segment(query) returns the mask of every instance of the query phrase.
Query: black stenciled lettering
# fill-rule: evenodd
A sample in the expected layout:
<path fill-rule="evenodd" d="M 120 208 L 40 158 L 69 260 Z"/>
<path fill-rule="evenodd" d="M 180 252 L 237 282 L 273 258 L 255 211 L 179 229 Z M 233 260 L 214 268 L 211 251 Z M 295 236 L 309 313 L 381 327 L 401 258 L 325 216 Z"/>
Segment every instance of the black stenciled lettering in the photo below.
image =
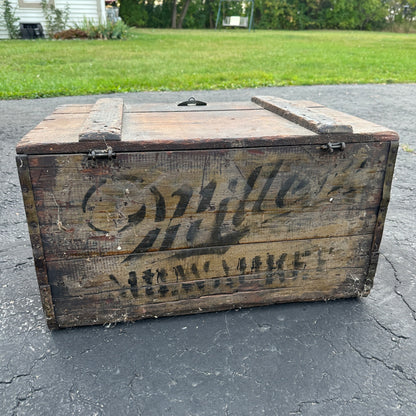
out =
<path fill-rule="evenodd" d="M 296 179 L 297 175 L 292 175 L 294 176 L 289 177 L 284 183 L 278 193 L 275 200 L 275 203 L 277 207 L 282 208 L 284 205 L 284 198 Z"/>
<path fill-rule="evenodd" d="M 196 237 L 199 230 L 200 226 L 202 222 L 202 219 L 198 219 L 200 220 L 192 221 L 186 236 L 186 240 L 190 243 L 193 243 Z"/>
<path fill-rule="evenodd" d="M 200 279 L 200 275 L 196 264 L 194 262 L 191 267 L 191 270 L 196 279 Z"/>
<path fill-rule="evenodd" d="M 173 268 L 176 276 L 176 280 L 178 283 L 179 277 L 181 280 L 185 280 L 186 276 L 182 265 L 178 265 Z"/>
<path fill-rule="evenodd" d="M 283 270 L 284 264 L 287 257 L 287 253 L 282 253 L 276 263 L 277 269 L 277 274 L 279 278 L 279 280 L 282 284 L 285 280 L 285 273 Z"/>
<path fill-rule="evenodd" d="M 279 160 L 281 161 L 278 161 L 273 169 L 269 175 L 269 176 L 261 192 L 253 207 L 253 211 L 256 212 L 260 212 L 262 211 L 261 206 L 264 200 L 266 195 L 270 188 L 273 182 L 283 163 L 283 160 Z"/>
<path fill-rule="evenodd" d="M 317 270 L 319 271 L 323 271 L 325 270 L 326 260 L 325 261 L 322 257 L 322 251 L 320 248 L 318 251 L 318 265 Z"/>
<path fill-rule="evenodd" d="M 294 268 L 299 270 L 300 269 L 305 265 L 305 263 L 300 261 L 301 256 L 299 251 L 297 251 L 296 253 L 295 251 L 293 265 Z"/>
<path fill-rule="evenodd" d="M 167 295 L 166 294 L 169 292 L 169 288 L 165 285 L 161 285 L 159 288 L 158 292 L 162 298 L 163 297 Z"/>
<path fill-rule="evenodd" d="M 161 251 L 170 249 L 176 237 L 176 236 L 181 224 L 176 224 L 178 225 L 171 226 L 166 229 L 165 235 L 162 243 L 160 247 Z"/>
<path fill-rule="evenodd" d="M 303 257 L 307 257 L 311 255 L 311 252 L 308 250 L 303 253 L 298 252 L 300 251 L 295 252 L 294 257 L 293 265 L 294 269 L 298 270 L 307 268 L 306 267 L 306 263 L 300 260 L 302 256 Z"/>
<path fill-rule="evenodd" d="M 237 179 L 231 179 L 229 182 L 228 189 L 233 193 L 235 192 L 238 181 Z"/>
<path fill-rule="evenodd" d="M 216 188 L 217 184 L 215 180 L 212 180 L 207 186 L 201 189 L 200 193 L 201 199 L 199 205 L 197 209 L 197 213 L 203 212 L 203 211 L 207 210 L 210 206 L 211 201 Z"/>
<path fill-rule="evenodd" d="M 188 185 L 187 184 L 183 184 L 180 188 L 172 193 L 172 196 L 179 196 L 180 198 L 177 204 L 175 211 L 173 215 L 173 218 L 182 217 L 185 212 L 193 193 L 193 192 L 192 188 Z"/>
<path fill-rule="evenodd" d="M 128 219 L 127 224 L 118 231 L 120 233 L 124 231 L 132 226 L 136 225 L 143 221 L 145 217 L 146 213 L 146 206 L 143 204 L 139 210 L 135 213 L 128 216 Z"/>
<path fill-rule="evenodd" d="M 146 284 L 151 285 L 152 285 L 154 274 L 155 273 L 152 273 L 151 269 L 146 269 L 148 270 L 143 271 L 142 279 L 144 280 Z"/>
<path fill-rule="evenodd" d="M 203 290 L 205 286 L 205 281 L 197 281 L 195 282 L 197 287 L 199 290 Z"/>
<path fill-rule="evenodd" d="M 137 276 L 135 272 L 133 271 L 131 272 L 129 272 L 129 277 L 128 282 L 130 286 L 130 290 L 133 297 L 136 298 L 137 298 L 139 294 L 138 289 L 137 280 Z"/>
<path fill-rule="evenodd" d="M 193 284 L 191 283 L 182 283 L 182 288 L 186 291 L 184 292 L 188 292 L 191 291 Z"/>
<path fill-rule="evenodd" d="M 124 262 L 128 261 L 134 258 L 138 258 L 144 253 L 148 251 L 153 245 L 160 232 L 160 228 L 155 228 L 157 229 L 150 230 L 146 236 L 143 239 L 139 245 L 135 248 L 131 254 L 126 257 L 123 261 Z"/>
<path fill-rule="evenodd" d="M 88 190 L 84 196 L 82 204 L 82 209 L 85 214 L 86 212 L 86 207 L 88 202 L 91 197 L 99 188 L 100 187 L 106 183 L 106 179 L 101 179 L 98 185 L 92 185 Z"/>
<path fill-rule="evenodd" d="M 244 257 L 238 259 L 237 270 L 239 270 L 241 274 L 245 274 L 247 267 L 246 258 Z"/>
<path fill-rule="evenodd" d="M 206 261 L 203 266 L 203 269 L 206 274 L 209 271 L 210 267 L 210 261 Z"/>
<path fill-rule="evenodd" d="M 259 272 L 261 265 L 262 265 L 261 258 L 260 256 L 255 256 L 252 260 L 252 262 L 251 271 L 257 273 L 255 272 Z"/>
<path fill-rule="evenodd" d="M 249 231 L 249 227 L 244 227 L 240 230 L 232 231 L 226 234 L 222 235 L 221 232 L 221 228 L 223 224 L 227 210 L 228 204 L 231 198 L 225 198 L 220 202 L 219 209 L 216 214 L 215 223 L 211 233 L 210 244 L 227 245 L 233 245 L 239 242 L 241 238 L 245 236 Z"/>
<path fill-rule="evenodd" d="M 157 275 L 156 279 L 158 284 L 159 283 L 161 282 L 165 283 L 166 281 L 167 273 L 165 269 L 163 268 L 156 270 Z"/>
<path fill-rule="evenodd" d="M 112 274 L 109 275 L 110 280 L 111 280 L 116 283 L 116 284 L 120 286 L 120 284 L 117 278 Z"/>
<path fill-rule="evenodd" d="M 146 287 L 145 292 L 147 296 L 152 296 L 154 295 L 154 291 L 152 287 Z"/>
<path fill-rule="evenodd" d="M 283 253 L 279 258 L 279 259 L 276 263 L 277 269 L 279 270 L 283 270 L 284 263 L 287 257 L 287 253 Z"/>
<path fill-rule="evenodd" d="M 84 196 L 82 204 L 82 210 L 85 214 L 86 212 L 88 202 L 91 197 L 100 187 L 106 183 L 106 179 L 101 179 L 98 185 L 92 185 L 88 190 Z M 91 229 L 97 232 L 107 233 L 107 231 L 105 230 L 100 229 L 93 225 L 91 221 L 88 221 L 87 224 Z"/>
<path fill-rule="evenodd" d="M 275 269 L 274 260 L 274 255 L 267 253 L 267 261 L 266 259 L 267 266 L 267 270 L 269 271 L 273 271 L 271 270 Z"/>
<path fill-rule="evenodd" d="M 301 190 L 306 187 L 309 183 L 309 181 L 305 179 L 302 179 L 295 188 L 294 191 L 295 192 L 297 192 Z"/>
<path fill-rule="evenodd" d="M 164 220 L 166 215 L 166 207 L 164 198 L 157 188 L 156 187 L 152 185 L 150 188 L 151 193 L 154 195 L 156 204 L 155 222 L 160 222 Z"/>
<path fill-rule="evenodd" d="M 246 201 L 251 192 L 261 170 L 263 166 L 258 166 L 251 172 L 244 188 L 243 198 L 240 201 L 237 209 L 233 217 L 233 226 L 240 226 L 244 219 Z"/>
<path fill-rule="evenodd" d="M 225 275 L 225 276 L 229 276 L 229 273 L 230 269 L 225 259 L 222 260 L 222 265 Z"/>

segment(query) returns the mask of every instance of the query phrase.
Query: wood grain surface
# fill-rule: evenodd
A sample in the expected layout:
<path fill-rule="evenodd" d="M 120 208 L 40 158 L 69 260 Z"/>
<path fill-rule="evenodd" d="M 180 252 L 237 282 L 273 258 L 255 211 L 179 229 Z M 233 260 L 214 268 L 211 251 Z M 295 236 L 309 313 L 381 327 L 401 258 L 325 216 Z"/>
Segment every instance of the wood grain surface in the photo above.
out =
<path fill-rule="evenodd" d="M 74 312 L 79 307 L 78 323 L 99 322 L 143 318 L 142 305 L 160 305 L 160 310 L 152 306 L 152 315 L 167 314 L 176 302 L 197 299 L 222 295 L 265 290 L 258 302 L 249 294 L 252 303 L 284 300 L 323 299 L 361 294 L 370 257 L 370 252 L 382 191 L 390 143 L 350 144 L 343 152 L 326 153 L 318 146 L 282 146 L 275 148 L 133 153 L 119 153 L 115 159 L 91 160 L 85 155 L 56 155 L 28 156 L 42 240 L 57 319 L 60 326 L 74 325 Z M 188 313 L 189 308 L 182 305 L 181 313 Z M 127 306 L 133 311 L 123 316 Z M 115 307 L 106 312 L 109 302 Z"/>
<path fill-rule="evenodd" d="M 50 327 L 96 324 L 292 301 L 309 301 L 368 295 L 375 274 L 397 150 L 397 134 L 384 128 L 307 101 L 293 103 L 277 102 L 264 97 L 256 100 L 269 111 L 253 103 L 222 103 L 201 108 L 154 104 L 123 106 L 122 101 L 101 101 L 95 106 L 81 105 L 60 107 L 22 140 L 17 149 L 17 160 L 43 305 Z M 105 136 L 111 141 L 111 155 L 91 156 L 90 150 L 110 149 Z M 329 151 L 328 142 L 342 141 L 342 150 Z"/>

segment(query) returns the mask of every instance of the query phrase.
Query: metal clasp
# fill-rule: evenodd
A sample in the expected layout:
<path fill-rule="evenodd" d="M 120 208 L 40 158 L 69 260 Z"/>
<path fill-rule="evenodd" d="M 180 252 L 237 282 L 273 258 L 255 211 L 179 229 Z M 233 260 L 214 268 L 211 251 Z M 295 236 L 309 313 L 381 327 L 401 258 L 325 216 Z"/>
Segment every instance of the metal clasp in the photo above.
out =
<path fill-rule="evenodd" d="M 184 101 L 178 104 L 178 106 L 186 106 L 190 105 L 201 106 L 205 106 L 208 104 L 205 102 L 197 100 L 193 97 L 191 97 L 186 101 Z"/>
<path fill-rule="evenodd" d="M 116 157 L 116 155 L 111 146 L 109 146 L 105 149 L 98 149 L 90 150 L 88 154 L 88 159 L 93 160 L 108 158 L 108 159 L 112 159 Z"/>
<path fill-rule="evenodd" d="M 344 151 L 346 146 L 345 143 L 346 142 L 340 142 L 334 143 L 328 142 L 330 143 L 321 146 L 321 149 L 330 153 L 333 153 L 334 150 L 337 150 Z"/>

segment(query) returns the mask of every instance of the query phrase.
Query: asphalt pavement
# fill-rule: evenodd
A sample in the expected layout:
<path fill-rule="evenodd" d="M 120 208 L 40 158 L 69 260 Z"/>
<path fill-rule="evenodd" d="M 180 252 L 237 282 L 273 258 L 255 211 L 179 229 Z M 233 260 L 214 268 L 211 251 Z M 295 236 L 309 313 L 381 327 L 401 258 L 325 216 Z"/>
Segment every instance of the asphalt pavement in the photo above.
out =
<path fill-rule="evenodd" d="M 15 162 L 15 144 L 60 104 L 96 102 L 97 96 L 67 97 L 31 100 L 0 101 L 0 379 L 0 416 L 23 415 L 37 416 L 96 415 L 191 416 L 214 415 L 234 416 L 257 415 L 308 415 L 330 416 L 343 415 L 412 416 L 416 414 L 416 241 L 415 233 L 416 175 L 416 84 L 400 85 L 393 84 L 266 88 L 237 90 L 116 94 L 128 103 L 149 102 L 175 103 L 191 96 L 208 102 L 249 100 L 253 95 L 273 95 L 288 99 L 311 100 L 397 130 L 401 140 L 374 288 L 368 298 L 325 302 L 288 304 L 197 315 L 146 320 L 132 323 L 49 331 L 43 316 Z"/>

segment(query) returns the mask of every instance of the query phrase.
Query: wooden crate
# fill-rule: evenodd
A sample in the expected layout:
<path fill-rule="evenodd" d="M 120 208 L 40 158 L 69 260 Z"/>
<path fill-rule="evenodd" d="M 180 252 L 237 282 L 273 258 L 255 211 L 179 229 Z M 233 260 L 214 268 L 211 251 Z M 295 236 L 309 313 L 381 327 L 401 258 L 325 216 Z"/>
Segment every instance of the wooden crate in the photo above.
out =
<path fill-rule="evenodd" d="M 252 102 L 181 106 L 154 104 L 124 105 L 121 99 L 99 99 L 95 105 L 72 105 L 60 107 L 23 138 L 17 147 L 17 163 L 42 301 L 48 324 L 51 328 L 136 320 L 143 318 L 213 311 L 283 302 L 324 300 L 368 295 L 373 283 L 398 146 L 398 134 L 380 126 L 307 101 L 288 101 L 273 97 L 253 97 Z"/>

